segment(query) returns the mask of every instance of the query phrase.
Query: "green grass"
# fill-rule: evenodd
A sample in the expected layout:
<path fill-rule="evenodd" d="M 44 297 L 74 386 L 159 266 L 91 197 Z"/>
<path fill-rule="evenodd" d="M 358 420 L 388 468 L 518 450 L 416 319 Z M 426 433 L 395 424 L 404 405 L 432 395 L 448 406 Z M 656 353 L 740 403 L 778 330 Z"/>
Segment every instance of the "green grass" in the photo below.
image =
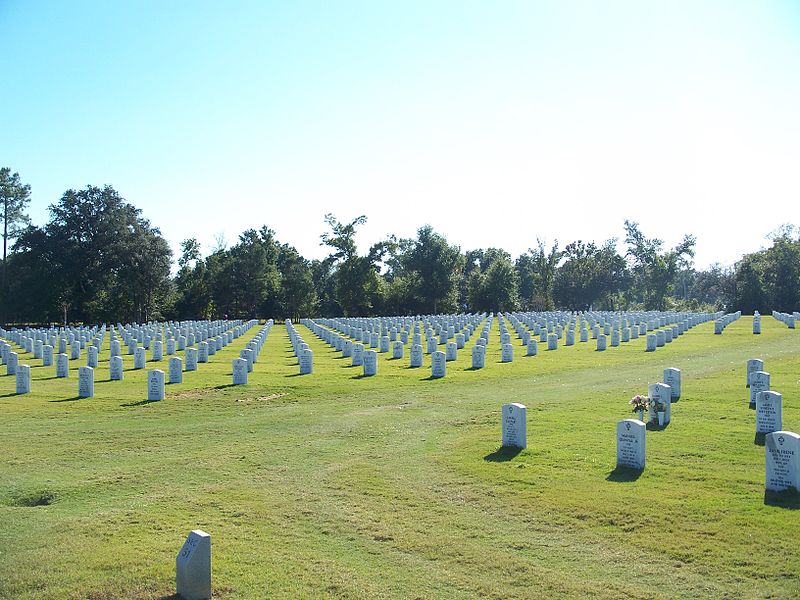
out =
<path fill-rule="evenodd" d="M 513 364 L 501 364 L 496 320 L 484 370 L 472 371 L 469 348 L 462 349 L 443 380 L 430 380 L 430 356 L 419 370 L 379 354 L 378 376 L 367 378 L 302 326 L 297 327 L 314 351 L 314 375 L 300 377 L 284 326 L 274 326 L 246 386 L 231 386 L 231 361 L 258 329 L 254 328 L 177 385 L 168 385 L 165 401 L 147 403 L 145 371 L 132 371 L 128 355 L 124 382 L 108 382 L 108 339 L 96 371 L 95 398 L 77 400 L 77 361 L 67 380 L 53 378 L 56 370 L 21 352 L 19 361 L 32 365 L 32 394 L 14 395 L 14 376 L 0 376 L 0 598 L 164 598 L 174 594 L 174 559 L 190 529 L 200 528 L 212 534 L 213 588 L 218 598 L 795 598 L 800 596 L 800 504 L 795 496 L 768 503 L 764 493 L 764 448 L 755 444 L 755 419 L 743 381 L 747 358 L 763 358 L 774 389 L 783 393 L 784 430 L 800 431 L 800 334 L 765 316 L 760 337 L 751 335 L 751 319 L 744 317 L 715 337 L 712 323 L 701 325 L 655 353 L 646 353 L 644 337 L 598 353 L 592 340 L 527 357 L 517 344 Z M 630 415 L 627 400 L 661 378 L 663 367 L 682 368 L 684 396 L 673 405 L 671 426 L 647 434 L 647 469 L 639 476 L 615 473 L 615 422 Z M 501 403 L 518 401 L 528 406 L 528 448 L 516 455 L 499 453 Z"/>

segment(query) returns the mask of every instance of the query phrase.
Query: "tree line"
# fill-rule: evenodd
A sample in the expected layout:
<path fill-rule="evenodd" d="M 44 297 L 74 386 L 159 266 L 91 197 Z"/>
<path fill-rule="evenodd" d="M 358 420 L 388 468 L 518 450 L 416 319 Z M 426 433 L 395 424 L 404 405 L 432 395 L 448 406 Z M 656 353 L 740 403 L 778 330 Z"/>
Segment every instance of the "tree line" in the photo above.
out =
<path fill-rule="evenodd" d="M 195 237 L 182 241 L 177 273 L 171 275 L 172 251 L 158 229 L 110 186 L 65 191 L 60 200 L 49 207 L 50 219 L 43 227 L 32 225 L 26 213 L 31 190 L 17 175 L 6 168 L 0 170 L 0 208 L 3 218 L 3 250 L 0 319 L 4 323 L 33 323 L 141 321 L 160 319 L 268 317 L 402 315 L 459 312 L 573 310 L 691 310 L 794 311 L 800 307 L 800 242 L 793 227 L 785 226 L 773 234 L 771 248 L 743 256 L 733 267 L 696 271 L 692 265 L 696 240 L 688 234 L 676 247 L 666 247 L 662 240 L 646 237 L 637 223 L 625 220 L 622 254 L 616 238 L 600 243 L 578 240 L 561 247 L 557 241 L 550 246 L 539 240 L 518 258 L 497 247 L 463 251 L 427 224 L 418 229 L 414 238 L 402 239 L 390 236 L 361 253 L 354 238 L 367 216 L 341 222 L 334 214 L 325 215 L 321 242 L 331 251 L 325 259 L 308 260 L 266 226 L 244 231 L 230 248 L 222 241 L 204 258 Z"/>

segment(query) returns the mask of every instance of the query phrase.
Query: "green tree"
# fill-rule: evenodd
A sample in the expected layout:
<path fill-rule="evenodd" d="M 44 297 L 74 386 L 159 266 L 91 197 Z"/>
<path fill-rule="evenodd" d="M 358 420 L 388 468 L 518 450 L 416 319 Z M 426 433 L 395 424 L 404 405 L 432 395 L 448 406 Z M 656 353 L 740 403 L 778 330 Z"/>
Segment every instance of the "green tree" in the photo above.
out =
<path fill-rule="evenodd" d="M 562 255 L 558 248 L 558 240 L 553 245 L 548 252 L 543 240 L 537 240 L 538 245 L 537 249 L 529 249 L 527 253 L 520 256 L 515 264 L 520 283 L 522 307 L 527 310 L 546 311 L 555 308 L 554 291 L 556 270 Z"/>
<path fill-rule="evenodd" d="M 518 275 L 510 256 L 507 252 L 492 247 L 480 253 L 479 268 L 470 269 L 469 280 L 467 284 L 470 309 L 477 312 L 500 311 L 504 312 L 516 310 L 519 302 L 518 289 Z"/>
<path fill-rule="evenodd" d="M 0 171 L 0 210 L 2 210 L 3 228 L 3 258 L 1 290 L 3 311 L 0 319 L 5 319 L 5 306 L 8 288 L 8 249 L 9 241 L 17 238 L 22 230 L 30 221 L 25 211 L 30 201 L 30 185 L 21 183 L 18 172 L 12 173 L 8 167 L 2 167 Z"/>
<path fill-rule="evenodd" d="M 448 244 L 446 238 L 435 232 L 429 224 L 418 229 L 416 239 L 407 244 L 407 251 L 400 256 L 404 269 L 406 283 L 413 283 L 412 294 L 417 300 L 417 310 L 425 313 L 452 312 L 457 310 L 458 291 L 457 286 L 463 267 L 463 258 L 459 248 Z"/>
<path fill-rule="evenodd" d="M 625 220 L 627 254 L 632 262 L 633 284 L 631 291 L 635 300 L 642 303 L 646 310 L 665 310 L 667 298 L 674 288 L 675 277 L 680 268 L 687 267 L 694 255 L 695 237 L 690 235 L 685 235 L 681 243 L 669 250 L 663 250 L 663 240 L 645 238 L 640 229 L 638 223 Z"/>
<path fill-rule="evenodd" d="M 622 290 L 625 280 L 625 261 L 616 251 L 616 240 L 611 239 L 605 242 L 600 248 L 593 243 L 585 243 L 580 240 L 567 245 L 562 254 L 564 262 L 556 271 L 554 286 L 554 296 L 559 306 L 575 310 L 586 310 L 592 307 L 613 310 L 615 295 Z"/>

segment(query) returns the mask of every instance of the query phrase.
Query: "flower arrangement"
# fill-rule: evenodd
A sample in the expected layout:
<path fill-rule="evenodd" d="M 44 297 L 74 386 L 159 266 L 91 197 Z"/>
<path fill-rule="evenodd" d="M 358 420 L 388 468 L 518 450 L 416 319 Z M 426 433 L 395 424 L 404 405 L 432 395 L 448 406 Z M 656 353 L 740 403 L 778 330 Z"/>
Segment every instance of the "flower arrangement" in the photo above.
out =
<path fill-rule="evenodd" d="M 632 407 L 632 412 L 639 413 L 644 411 L 648 406 L 650 400 L 647 396 L 637 395 L 628 402 Z"/>

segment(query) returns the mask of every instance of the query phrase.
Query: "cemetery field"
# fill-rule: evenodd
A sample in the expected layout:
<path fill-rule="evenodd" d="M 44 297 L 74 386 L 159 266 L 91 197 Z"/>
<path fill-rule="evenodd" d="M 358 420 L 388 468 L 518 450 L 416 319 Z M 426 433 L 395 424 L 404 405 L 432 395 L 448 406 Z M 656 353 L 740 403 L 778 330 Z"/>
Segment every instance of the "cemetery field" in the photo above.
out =
<path fill-rule="evenodd" d="M 432 380 L 429 354 L 420 370 L 380 353 L 377 376 L 367 377 L 302 325 L 295 326 L 314 352 L 314 374 L 301 376 L 284 325 L 273 326 L 246 385 L 231 386 L 231 361 L 258 330 L 257 326 L 166 389 L 164 401 L 147 402 L 147 370 L 133 370 L 132 356 L 125 356 L 124 381 L 109 381 L 109 340 L 102 347 L 93 398 L 77 398 L 77 368 L 87 360 L 71 361 L 68 380 L 17 347 L 21 363 L 31 365 L 32 393 L 16 395 L 14 375 L 0 378 L 0 598 L 170 599 L 175 592 L 175 558 L 190 529 L 211 533 L 214 598 L 248 598 L 797 598 L 800 594 L 800 500 L 796 495 L 764 496 L 765 449 L 755 443 L 755 411 L 749 409 L 744 375 L 748 358 L 763 358 L 773 389 L 783 393 L 783 429 L 800 432 L 800 333 L 769 317 L 762 317 L 762 335 L 752 335 L 752 317 L 743 317 L 715 336 L 713 322 L 702 323 L 658 351 L 646 353 L 644 337 L 598 352 L 594 340 L 528 357 L 516 338 L 514 363 L 501 363 L 498 324 L 494 323 L 483 369 L 473 371 L 468 347 L 447 368 L 446 378 Z M 647 463 L 644 472 L 616 471 L 616 422 L 632 416 L 627 400 L 660 380 L 665 367 L 682 369 L 682 397 L 672 405 L 670 426 L 647 432 Z M 500 450 L 500 407 L 508 401 L 527 405 L 527 449 L 517 453 Z M 167 370 L 167 357 L 146 367 Z"/>

